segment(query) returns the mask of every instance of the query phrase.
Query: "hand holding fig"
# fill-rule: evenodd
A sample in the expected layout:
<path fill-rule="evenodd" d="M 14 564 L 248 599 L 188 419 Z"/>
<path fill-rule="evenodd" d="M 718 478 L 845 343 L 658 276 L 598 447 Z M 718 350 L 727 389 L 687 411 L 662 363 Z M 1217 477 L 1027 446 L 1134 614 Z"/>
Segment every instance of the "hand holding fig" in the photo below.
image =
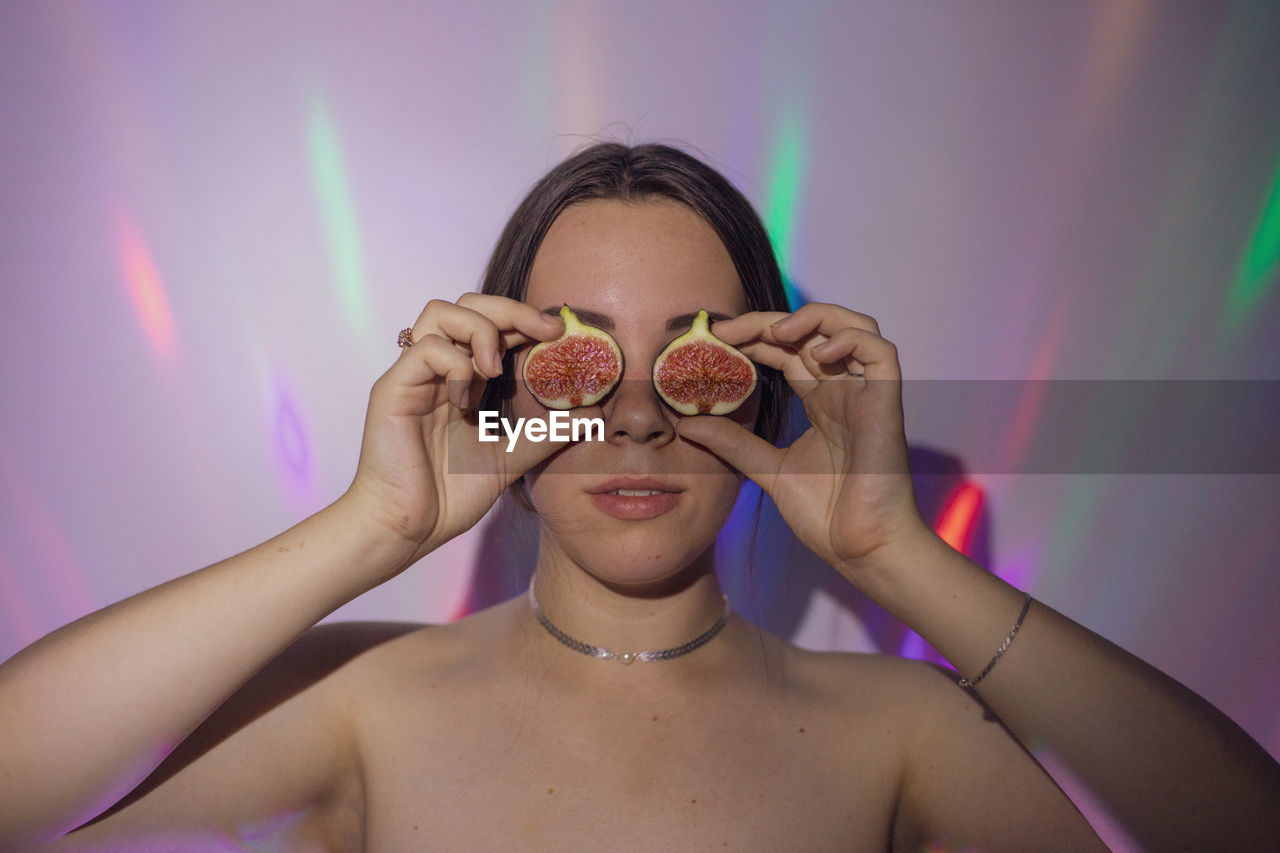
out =
<path fill-rule="evenodd" d="M 511 347 L 557 337 L 563 324 L 527 304 L 497 296 L 466 293 L 456 304 L 437 300 L 428 303 L 412 329 L 413 346 L 404 349 L 395 363 L 372 387 L 358 469 L 344 499 L 362 507 L 362 515 L 383 526 L 404 550 L 397 572 L 476 523 L 514 480 L 561 446 L 562 442 L 519 442 L 509 454 L 503 442 L 480 442 L 477 426 L 464 417 L 479 400 L 487 380 L 502 376 L 502 354 Z"/>
<path fill-rule="evenodd" d="M 681 436 L 704 446 L 756 481 L 772 498 L 792 530 L 808 547 L 853 580 L 880 550 L 927 530 L 916 506 L 908 468 L 900 389 L 901 376 L 895 346 L 880 336 L 874 319 L 835 305 L 810 303 L 792 314 L 755 312 L 715 324 L 715 334 L 757 362 L 780 370 L 804 404 L 811 427 L 786 448 L 776 448 L 727 418 L 699 417 L 681 419 L 676 428 Z"/>

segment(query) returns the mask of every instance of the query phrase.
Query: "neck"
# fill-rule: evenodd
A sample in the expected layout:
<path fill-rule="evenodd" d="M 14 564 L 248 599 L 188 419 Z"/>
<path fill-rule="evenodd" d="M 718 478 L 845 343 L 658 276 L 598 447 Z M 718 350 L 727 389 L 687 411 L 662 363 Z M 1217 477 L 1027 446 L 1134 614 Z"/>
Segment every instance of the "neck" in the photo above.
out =
<path fill-rule="evenodd" d="M 621 583 L 600 578 L 564 560 L 548 559 L 544 553 L 532 580 L 538 603 L 544 615 L 559 631 L 576 641 L 620 653 L 670 649 L 685 644 L 704 634 L 724 615 L 725 605 L 709 552 L 672 577 L 640 583 Z M 597 659 L 571 649 L 538 624 L 536 629 L 543 652 L 559 668 L 585 669 L 593 676 L 638 677 L 622 670 L 672 668 L 677 659 L 623 666 L 616 660 Z M 709 648 L 698 648 L 687 657 L 705 655 Z M 528 618 L 535 619 L 530 608 Z M 711 647 L 718 637 L 708 642 Z"/>

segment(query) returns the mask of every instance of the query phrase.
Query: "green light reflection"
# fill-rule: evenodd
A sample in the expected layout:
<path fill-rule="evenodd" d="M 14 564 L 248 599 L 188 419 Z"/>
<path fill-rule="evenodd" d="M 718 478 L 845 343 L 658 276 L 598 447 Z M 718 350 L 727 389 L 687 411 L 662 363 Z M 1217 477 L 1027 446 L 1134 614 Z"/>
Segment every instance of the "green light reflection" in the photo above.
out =
<path fill-rule="evenodd" d="M 805 155 L 808 148 L 807 135 L 803 120 L 795 109 L 782 117 L 775 140 L 772 161 L 770 165 L 765 204 L 765 224 L 775 249 L 775 255 L 785 275 L 792 270 L 795 259 L 795 232 L 796 214 L 806 169 Z M 794 307 L 797 303 L 793 286 L 787 277 L 787 297 Z"/>
<path fill-rule="evenodd" d="M 354 206 L 337 133 L 329 111 L 321 96 L 312 96 L 308 118 L 308 147 L 313 184 L 319 199 L 330 250 L 332 263 L 342 309 L 350 322 L 363 332 L 370 328 L 370 315 L 364 283 L 362 253 Z"/>
<path fill-rule="evenodd" d="M 1229 328 L 1234 329 L 1247 319 L 1266 291 L 1276 283 L 1280 269 L 1280 163 L 1272 177 L 1269 193 L 1233 280 L 1226 305 L 1226 321 Z"/>

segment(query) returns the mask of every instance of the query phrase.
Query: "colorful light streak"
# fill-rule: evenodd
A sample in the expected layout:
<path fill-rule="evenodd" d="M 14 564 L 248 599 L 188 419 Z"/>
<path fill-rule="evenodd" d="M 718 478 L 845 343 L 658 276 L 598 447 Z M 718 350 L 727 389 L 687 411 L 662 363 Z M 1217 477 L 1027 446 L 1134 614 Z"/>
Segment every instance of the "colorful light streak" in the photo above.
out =
<path fill-rule="evenodd" d="M 1015 471 L 1025 455 L 1038 424 L 1053 361 L 1061 342 L 1067 302 L 1060 298 L 1056 303 L 1037 347 L 1026 381 L 1019 383 L 1022 391 L 1001 443 L 1001 459 L 999 471 Z"/>
<path fill-rule="evenodd" d="M 960 552 L 971 556 L 971 549 L 981 516 L 985 497 L 984 491 L 976 483 L 965 483 L 953 491 L 946 500 L 934 526 L 935 532 L 948 544 Z M 902 657 L 945 664 L 945 659 L 918 634 L 910 629 L 906 629 L 897 652 Z"/>
<path fill-rule="evenodd" d="M 301 415 L 292 395 L 283 381 L 278 379 L 275 384 L 275 404 L 274 408 L 275 446 L 280 468 L 295 493 L 303 494 L 310 488 L 312 477 L 310 445 Z"/>
<path fill-rule="evenodd" d="M 1231 285 L 1226 306 L 1225 317 L 1229 330 L 1235 330 L 1249 317 L 1266 292 L 1280 280 L 1280 162 L 1271 179 L 1270 189 Z"/>
<path fill-rule="evenodd" d="M 1157 319 L 1156 334 L 1120 336 L 1114 350 L 1115 375 L 1129 374 L 1137 364 L 1149 375 L 1158 377 L 1185 369 L 1189 351 L 1197 347 L 1203 325 L 1214 322 L 1230 326 L 1230 311 L 1218 295 L 1231 288 L 1223 281 L 1225 260 L 1210 250 L 1219 238 L 1206 238 L 1224 221 L 1232 221 L 1238 213 L 1232 182 L 1223 180 L 1224 163 L 1215 168 L 1205 165 L 1238 156 L 1238 148 L 1223 148 L 1223 128 L 1240 122 L 1245 110 L 1254 106 L 1242 96 L 1252 88 L 1252 81 L 1272 72 L 1277 5 L 1260 3 L 1229 3 L 1185 117 L 1185 129 L 1170 161 L 1168 184 L 1155 206 L 1149 246 L 1138 274 L 1128 288 L 1130 301 L 1126 314 L 1135 317 L 1134 328 L 1152 327 L 1151 319 Z M 1195 286 L 1171 287 L 1171 281 L 1193 281 Z"/>
<path fill-rule="evenodd" d="M 324 101 L 317 95 L 311 99 L 308 121 L 308 151 L 313 185 L 318 197 L 327 235 L 333 269 L 341 306 L 349 321 L 362 333 L 370 329 L 370 315 L 363 271 L 364 267 L 356 213 L 338 134 Z"/>
<path fill-rule="evenodd" d="M 298 849 L 298 828 L 312 812 L 311 806 L 302 808 L 287 809 L 238 828 L 237 840 L 245 843 L 244 848 L 237 845 L 234 849 L 249 849 L 263 853 L 284 853 Z"/>
<path fill-rule="evenodd" d="M 0 553 L 0 602 L 4 603 L 0 611 L 0 624 L 4 624 L 3 643 L 0 647 L 0 659 L 7 657 L 8 647 L 20 648 L 33 642 L 45 633 L 45 627 L 27 592 L 19 582 L 19 571 Z"/>
<path fill-rule="evenodd" d="M 793 110 L 784 116 L 778 128 L 768 175 L 764 217 L 767 230 L 773 243 L 778 263 L 785 273 L 793 270 L 796 261 L 795 230 L 798 209 L 806 171 L 806 153 L 809 148 L 805 125 L 800 115 Z M 785 278 L 788 300 L 793 307 L 800 304 L 791 281 Z"/>
<path fill-rule="evenodd" d="M 123 278 L 136 314 L 154 351 L 165 360 L 172 358 L 175 347 L 174 323 L 164 287 L 152 255 L 138 227 L 128 215 L 121 213 L 116 217 L 117 254 Z"/>
<path fill-rule="evenodd" d="M 1072 218 L 1079 214 L 1091 173 L 1113 146 L 1108 136 L 1133 78 L 1133 68 L 1141 55 L 1151 7 L 1140 3 L 1105 4 L 1089 17 L 1088 38 L 1063 107 L 1052 114 L 1057 130 L 1041 161 L 1054 165 L 1033 177 L 1035 190 L 1018 233 L 1012 236 L 1006 264 L 995 272 L 996 279 L 1011 283 L 1005 290 L 1003 327 L 1014 337 L 1010 348 L 1021 356 L 1022 335 L 1034 335 L 1041 327 L 1044 303 L 1040 290 L 1022 284 L 1044 280 L 1058 264 L 1062 235 L 1070 230 Z"/>
<path fill-rule="evenodd" d="M 1238 58 L 1236 46 L 1256 39 L 1264 30 L 1249 22 L 1238 4 L 1231 10 L 1202 73 L 1202 79 L 1188 111 L 1185 135 L 1179 140 L 1170 162 L 1169 178 L 1157 203 L 1149 227 L 1148 247 L 1127 287 L 1127 304 L 1117 310 L 1132 329 L 1158 329 L 1158 334 L 1118 335 L 1111 349 L 1105 376 L 1131 376 L 1136 368 L 1158 378 L 1174 367 L 1197 321 L 1203 317 L 1199 292 L 1169 287 L 1169 279 L 1184 275 L 1187 267 L 1201 262 L 1198 254 L 1187 256 L 1188 232 L 1196 226 L 1207 194 L 1203 164 L 1230 109 L 1233 80 L 1248 61 Z M 1130 65 L 1139 57 L 1151 28 L 1146 20 L 1156 9 L 1151 5 L 1111 4 L 1094 28 L 1089 67 L 1096 71 L 1086 73 L 1083 104 L 1089 108 L 1073 116 L 1079 122 L 1087 121 L 1095 142 L 1107 142 L 1099 132 L 1113 122 L 1088 119 L 1100 108 L 1117 109 L 1122 87 L 1135 78 Z M 1047 533 L 1036 575 L 1068 585 L 1071 580 L 1061 571 L 1072 563 L 1099 522 L 1112 481 L 1104 477 L 1070 477 L 1060 509 Z M 1121 459 L 1127 442 L 1141 436 L 1137 430 L 1151 395 L 1139 395 L 1105 426 L 1086 435 L 1077 458 L 1095 460 L 1105 470 L 1110 461 Z M 1064 187 L 1083 183 L 1086 174 L 1075 167 L 1065 176 Z M 1129 599 L 1115 593 L 1104 600 L 1118 609 Z M 1051 597 L 1053 589 L 1037 589 Z M 1064 150 L 1076 151 L 1074 142 Z"/>
<path fill-rule="evenodd" d="M 758 584 L 760 578 L 755 570 L 754 547 L 758 539 L 760 528 L 765 522 L 763 516 L 763 502 L 767 499 L 758 485 L 751 481 L 745 481 L 728 519 L 718 534 L 715 546 L 717 565 L 726 570 L 720 573 L 720 582 L 735 609 L 758 622 L 763 619 L 763 611 L 767 604 L 760 596 Z M 772 562 L 767 558 L 761 562 L 767 565 Z M 776 542 L 776 537 L 769 538 Z"/>
<path fill-rule="evenodd" d="M 976 528 L 976 523 L 983 505 L 984 495 L 981 487 L 973 483 L 965 483 L 949 496 L 935 525 L 935 530 L 940 537 L 959 552 L 968 554 Z"/>
<path fill-rule="evenodd" d="M 32 641 L 49 629 L 89 613 L 98 606 L 85 581 L 84 572 L 53 514 L 41 500 L 33 485 L 23 476 L 16 459 L 0 446 L 0 508 L 18 521 L 14 528 L 22 531 L 32 549 L 26 556 L 39 570 L 24 573 L 37 581 L 24 591 L 14 580 L 19 574 L 11 571 L 12 551 L 0 558 L 0 572 L 5 576 L 2 586 L 5 621 L 0 636 L 0 642 L 13 643 L 16 649 Z M 46 609 L 40 610 L 33 602 L 42 599 Z M 8 650 L 0 646 L 0 660 L 8 656 L 2 652 Z"/>

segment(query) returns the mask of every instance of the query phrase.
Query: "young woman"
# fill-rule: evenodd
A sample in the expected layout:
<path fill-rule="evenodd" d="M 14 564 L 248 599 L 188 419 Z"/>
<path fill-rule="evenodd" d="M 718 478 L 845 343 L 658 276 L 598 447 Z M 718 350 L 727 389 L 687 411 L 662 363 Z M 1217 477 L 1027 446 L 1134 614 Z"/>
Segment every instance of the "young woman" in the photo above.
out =
<path fill-rule="evenodd" d="M 600 145 L 567 160 L 534 188 L 499 241 L 482 293 L 428 305 L 407 335 L 401 357 L 373 387 L 358 469 L 350 489 L 332 505 L 259 547 L 95 613 L 37 642 L 0 668 L 0 848 L 70 850 L 621 850 L 1104 849 L 1090 827 L 1029 752 L 1048 753 L 1070 768 L 1149 849 L 1280 849 L 1280 769 L 1231 721 L 1171 679 L 977 567 L 934 536 L 916 511 L 907 468 L 895 349 L 869 316 L 817 303 L 788 314 L 767 238 L 745 201 L 715 171 L 669 147 Z M 728 615 L 713 570 L 713 545 L 745 475 L 761 483 L 801 541 L 938 648 L 969 681 L 895 657 L 807 653 Z M 399 573 L 475 523 L 513 483 L 538 516 L 541 533 L 532 592 L 448 626 L 314 625 L 339 606 Z M 480 443 L 472 412 L 483 405 L 533 419 L 547 414 L 514 377 L 530 343 L 557 337 L 561 304 L 613 334 L 625 357 L 624 380 L 597 406 L 579 412 L 605 421 L 604 441 Z M 713 331 L 764 367 L 759 396 L 730 417 L 681 417 L 663 405 L 648 378 L 656 355 L 703 309 L 720 318 Z M 801 396 L 813 428 L 785 449 L 772 446 L 788 386 Z"/>

